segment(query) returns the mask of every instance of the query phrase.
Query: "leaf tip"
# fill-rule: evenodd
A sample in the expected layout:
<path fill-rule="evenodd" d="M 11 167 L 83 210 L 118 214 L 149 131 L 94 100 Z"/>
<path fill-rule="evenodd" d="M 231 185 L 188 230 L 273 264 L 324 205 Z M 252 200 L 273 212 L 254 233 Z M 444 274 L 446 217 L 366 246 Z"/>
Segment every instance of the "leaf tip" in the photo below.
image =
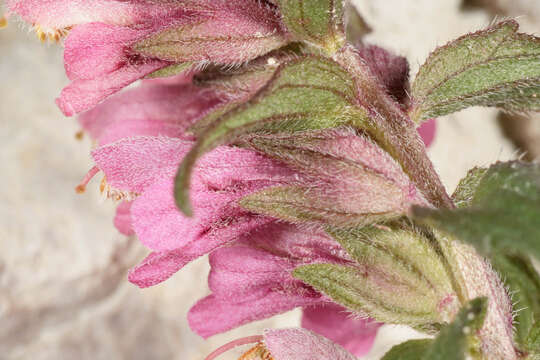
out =
<path fill-rule="evenodd" d="M 187 217 L 193 216 L 193 213 L 189 197 L 189 191 L 190 173 L 191 175 L 190 167 L 186 166 L 185 161 L 180 165 L 180 167 L 175 178 L 174 187 L 174 196 L 175 202 L 180 211 Z"/>

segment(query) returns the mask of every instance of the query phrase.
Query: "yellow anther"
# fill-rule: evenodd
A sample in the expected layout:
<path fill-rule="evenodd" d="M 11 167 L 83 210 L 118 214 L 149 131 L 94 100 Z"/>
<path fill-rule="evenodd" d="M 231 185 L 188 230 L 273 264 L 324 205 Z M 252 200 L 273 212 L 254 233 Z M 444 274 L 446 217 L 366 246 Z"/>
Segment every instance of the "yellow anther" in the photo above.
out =
<path fill-rule="evenodd" d="M 8 23 L 7 19 L 3 16 L 1 17 L 0 18 L 0 29 L 5 27 L 9 24 Z"/>
<path fill-rule="evenodd" d="M 47 40 L 47 36 L 43 31 L 39 30 L 37 30 L 37 35 L 40 41 L 43 43 Z"/>
<path fill-rule="evenodd" d="M 59 43 L 61 39 L 67 35 L 70 28 L 58 29 L 51 29 L 43 28 L 39 25 L 34 24 L 33 29 L 36 33 L 39 39 L 43 42 L 47 41 Z"/>

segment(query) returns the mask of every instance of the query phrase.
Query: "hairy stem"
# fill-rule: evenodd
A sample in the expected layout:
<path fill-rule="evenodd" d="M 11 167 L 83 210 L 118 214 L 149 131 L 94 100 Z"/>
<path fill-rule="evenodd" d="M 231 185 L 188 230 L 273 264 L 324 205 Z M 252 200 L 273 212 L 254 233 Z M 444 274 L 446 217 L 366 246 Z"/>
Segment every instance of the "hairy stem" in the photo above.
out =
<path fill-rule="evenodd" d="M 388 96 L 379 80 L 372 74 L 368 67 L 355 50 L 350 46 L 346 46 L 335 55 L 335 60 L 347 69 L 354 78 L 357 86 L 359 105 L 367 109 L 370 115 L 371 121 L 367 130 L 370 134 L 401 166 L 429 202 L 437 208 L 453 208 L 454 204 L 448 195 L 427 154 L 422 140 L 416 130 L 416 125 L 399 107 L 395 101 Z"/>

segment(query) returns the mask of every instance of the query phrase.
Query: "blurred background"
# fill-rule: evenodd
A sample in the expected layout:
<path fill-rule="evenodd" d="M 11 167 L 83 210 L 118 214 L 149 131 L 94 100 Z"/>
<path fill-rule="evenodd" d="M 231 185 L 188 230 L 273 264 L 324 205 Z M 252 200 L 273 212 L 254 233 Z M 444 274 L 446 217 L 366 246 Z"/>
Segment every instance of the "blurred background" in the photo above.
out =
<path fill-rule="evenodd" d="M 300 321 L 298 311 L 249 325 L 205 341 L 190 331 L 185 316 L 194 302 L 208 293 L 206 278 L 208 269 L 205 258 L 195 262 L 162 284 L 143 291 L 128 283 L 125 273 L 148 252 L 137 241 L 120 235 L 112 225 L 115 203 L 100 198 L 97 181 L 91 182 L 85 194 L 77 195 L 74 188 L 92 165 L 89 154 L 92 142 L 87 137 L 77 140 L 75 135 L 80 129 L 75 119 L 64 117 L 54 104 L 54 99 L 67 83 L 63 68 L 61 47 L 41 43 L 27 26 L 17 22 L 12 22 L 0 32 L 0 359 L 76 359 L 80 360 L 121 359 L 201 359 L 220 345 L 238 337 L 260 333 L 264 328 L 295 326 Z M 540 0 L 355 0 L 354 4 L 362 16 L 369 31 L 364 40 L 385 47 L 409 59 L 412 77 L 431 50 L 462 34 L 485 27 L 496 17 L 515 17 L 521 23 L 521 31 L 538 34 L 540 30 Z M 523 156 L 530 159 L 540 157 L 540 116 L 535 119 L 502 116 L 497 110 L 473 108 L 438 120 L 437 139 L 428 151 L 450 193 L 470 167 Z M 391 346 L 417 334 L 398 326 L 385 326 L 377 337 L 376 345 L 367 358 L 376 360 Z"/>

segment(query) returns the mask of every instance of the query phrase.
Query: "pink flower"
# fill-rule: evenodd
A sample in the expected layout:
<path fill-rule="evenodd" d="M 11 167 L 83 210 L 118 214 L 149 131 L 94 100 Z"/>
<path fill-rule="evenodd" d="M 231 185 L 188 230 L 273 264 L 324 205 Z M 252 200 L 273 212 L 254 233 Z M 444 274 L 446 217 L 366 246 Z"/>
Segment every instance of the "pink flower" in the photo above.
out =
<path fill-rule="evenodd" d="M 210 263 L 212 267 L 209 278 L 209 284 L 212 294 L 199 301 L 189 312 L 188 319 L 193 330 L 205 338 L 252 321 L 258 320 L 288 311 L 299 306 L 304 307 L 303 327 L 313 330 L 326 336 L 357 355 L 363 355 L 370 349 L 379 325 L 369 320 L 356 320 L 348 317 L 344 308 L 333 304 L 322 295 L 291 276 L 291 271 L 297 266 L 319 262 L 346 263 L 351 260 L 338 243 L 321 231 L 314 230 L 306 231 L 293 225 L 274 222 L 243 235 L 232 245 L 215 250 L 210 256 Z"/>
<path fill-rule="evenodd" d="M 93 156 L 99 169 L 105 173 L 109 195 L 116 198 L 134 199 L 130 211 L 133 230 L 145 245 L 157 252 L 170 252 L 181 254 L 181 258 L 189 261 L 233 239 L 239 234 L 269 220 L 241 209 L 236 203 L 239 198 L 264 187 L 290 180 L 294 175 L 292 171 L 252 151 L 226 147 L 220 147 L 203 159 L 198 167 L 193 186 L 193 201 L 197 209 L 194 217 L 188 218 L 182 215 L 175 206 L 172 191 L 173 179 L 178 163 L 192 145 L 192 141 L 161 137 L 133 137 L 100 147 L 93 151 Z M 150 283 L 140 282 L 140 286 L 147 286 L 159 280 L 154 278 Z M 160 253 L 151 255 L 150 259 L 164 255 Z M 221 162 L 223 158 L 228 158 L 228 163 Z"/>
<path fill-rule="evenodd" d="M 67 116 L 86 111 L 122 88 L 161 69 L 169 68 L 173 71 L 191 71 L 201 65 L 211 63 L 229 65 L 242 63 L 264 54 L 285 44 L 286 40 L 278 15 L 273 8 L 254 0 L 236 0 L 144 2 L 137 0 L 122 1 L 110 0 L 87 1 L 55 0 L 50 1 L 20 0 L 10 0 L 7 4 L 8 14 L 18 14 L 25 20 L 37 27 L 39 33 L 56 38 L 69 32 L 64 55 L 66 73 L 71 82 L 62 92 L 56 103 Z M 177 69 L 172 66 L 183 64 Z"/>
<path fill-rule="evenodd" d="M 149 81 L 136 88 L 121 92 L 94 108 L 80 115 L 78 119 L 84 130 L 101 145 L 110 143 L 133 136 L 156 136 L 160 135 L 168 137 L 190 139 L 185 133 L 188 127 L 222 102 L 212 90 L 201 89 L 183 81 L 178 81 L 164 84 L 153 81 Z"/>
<path fill-rule="evenodd" d="M 135 234 L 153 252 L 129 273 L 129 280 L 141 287 L 152 286 L 168 278 L 192 260 L 210 252 L 211 269 L 209 284 L 212 294 L 199 301 L 190 311 L 189 320 L 192 328 L 202 336 L 207 337 L 251 321 L 268 317 L 299 307 L 304 307 L 303 325 L 334 340 L 355 354 L 361 355 L 369 350 L 379 325 L 368 320 L 356 320 L 349 318 L 342 308 L 330 304 L 327 298 L 290 275 L 296 266 L 318 262 L 342 263 L 351 261 L 341 247 L 320 229 L 315 218 L 309 227 L 276 221 L 282 215 L 251 209 L 240 201 L 263 191 L 288 186 L 309 187 L 310 203 L 322 205 L 322 209 L 337 206 L 363 216 L 371 210 L 400 215 L 412 204 L 425 202 L 397 163 L 373 142 L 348 130 L 341 129 L 308 133 L 291 140 L 285 135 L 257 135 L 245 138 L 243 145 L 256 149 L 260 146 L 275 145 L 275 152 L 263 149 L 275 159 L 244 148 L 222 146 L 207 154 L 198 163 L 191 186 L 191 193 L 195 217 L 187 218 L 177 210 L 173 197 L 173 179 L 179 163 L 193 144 L 194 137 L 188 130 L 213 109 L 224 104 L 225 100 L 212 87 L 203 89 L 191 84 L 189 78 L 180 77 L 174 80 L 162 81 L 144 81 L 139 87 L 122 92 L 80 116 L 80 124 L 101 145 L 92 152 L 97 168 L 106 176 L 105 191 L 112 197 L 125 200 L 118 208 L 115 224 L 123 234 Z M 384 183 L 383 192 L 371 191 L 365 181 Z M 281 143 L 295 144 L 283 157 L 279 147 Z"/>

